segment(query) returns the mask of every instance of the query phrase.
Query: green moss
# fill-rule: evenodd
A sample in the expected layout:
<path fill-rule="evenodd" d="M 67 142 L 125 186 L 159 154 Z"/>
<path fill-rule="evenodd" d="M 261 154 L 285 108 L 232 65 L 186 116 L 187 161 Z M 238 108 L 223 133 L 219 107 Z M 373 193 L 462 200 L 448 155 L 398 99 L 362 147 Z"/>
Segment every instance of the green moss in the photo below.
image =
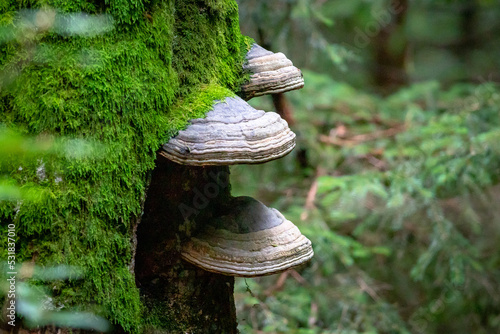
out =
<path fill-rule="evenodd" d="M 240 48 L 241 56 L 244 58 L 248 51 L 250 51 L 251 47 L 255 42 L 256 41 L 252 38 L 248 36 L 242 36 L 240 44 Z"/>
<path fill-rule="evenodd" d="M 255 42 L 254 39 L 251 38 L 247 36 L 242 36 L 240 43 L 240 58 L 245 59 L 246 54 L 250 51 L 251 47 Z M 250 79 L 250 73 L 245 71 L 240 79 L 240 83 L 244 83 L 249 81 Z M 238 89 L 237 87 L 236 92 L 240 93 L 240 91 L 239 87 Z"/>
<path fill-rule="evenodd" d="M 155 153 L 170 136 L 186 126 L 188 119 L 201 116 L 210 109 L 214 99 L 222 99 L 236 91 L 244 78 L 241 72 L 243 46 L 248 47 L 248 41 L 240 36 L 236 1 L 130 1 L 118 0 L 101 2 L 89 1 L 48 0 L 23 2 L 28 7 L 52 6 L 64 11 L 86 11 L 91 14 L 110 13 L 116 21 L 115 30 L 92 38 L 60 36 L 51 31 L 36 35 L 28 43 L 15 40 L 0 45 L 0 71 L 11 79 L 2 82 L 0 120 L 19 127 L 29 134 L 50 134 L 101 142 L 104 146 L 102 152 L 91 157 L 76 159 L 66 156 L 40 161 L 26 162 L 20 171 L 16 165 L 11 165 L 11 176 L 23 184 L 36 184 L 46 188 L 45 196 L 37 202 L 24 202 L 16 215 L 14 203 L 0 202 L 0 219 L 4 222 L 16 222 L 18 236 L 18 261 L 28 261 L 32 259 L 41 264 L 61 263 L 81 266 L 86 272 L 85 279 L 64 284 L 56 291 L 63 304 L 94 310 L 130 332 L 141 332 L 142 307 L 134 278 L 128 267 L 132 257 L 131 240 L 133 227 L 140 217 L 149 175 L 154 166 Z M 0 13 L 0 22 L 7 22 L 2 28 L 17 29 L 12 22 L 12 10 Z M 46 177 L 41 179 L 35 171 L 43 164 Z M 19 8 L 18 1 L 11 0 L 6 8 Z"/>
<path fill-rule="evenodd" d="M 240 35 L 239 30 L 238 15 L 236 3 L 232 1 L 205 1 L 207 2 L 178 1 L 176 6 L 175 19 L 175 37 L 173 43 L 173 51 L 175 55 L 184 55 L 180 57 L 174 57 L 173 65 L 177 72 L 182 88 L 182 93 L 201 84 L 217 83 L 234 91 L 239 87 L 242 61 L 240 50 L 240 38 L 233 38 Z M 199 73 L 200 75 L 194 77 L 191 73 Z M 216 7 L 211 6 L 212 2 L 217 3 Z"/>
<path fill-rule="evenodd" d="M 180 129 L 184 129 L 190 119 L 201 118 L 210 110 L 214 103 L 214 101 L 223 101 L 227 97 L 232 97 L 236 94 L 228 89 L 215 84 L 210 84 L 208 85 L 199 87 L 195 89 L 186 97 L 178 100 L 169 115 L 167 130 L 167 136 L 170 137 L 177 134 Z"/>

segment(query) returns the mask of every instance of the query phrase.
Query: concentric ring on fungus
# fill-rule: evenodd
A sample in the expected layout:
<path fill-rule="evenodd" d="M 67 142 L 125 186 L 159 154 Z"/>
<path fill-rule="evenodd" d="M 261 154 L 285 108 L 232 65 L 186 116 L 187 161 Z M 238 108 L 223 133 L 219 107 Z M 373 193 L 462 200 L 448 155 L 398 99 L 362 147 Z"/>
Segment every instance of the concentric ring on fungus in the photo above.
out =
<path fill-rule="evenodd" d="M 211 110 L 207 113 L 205 118 L 193 119 L 185 130 L 181 130 L 177 136 L 171 138 L 168 143 L 164 144 L 160 154 L 169 159 L 179 164 L 200 166 L 207 165 L 257 164 L 280 158 L 289 153 L 295 146 L 295 135 L 288 126 L 287 122 L 280 117 L 277 113 L 264 111 L 255 109 L 239 97 L 227 97 L 224 102 L 216 102 Z"/>
<path fill-rule="evenodd" d="M 311 243 L 299 230 L 294 224 L 289 221 L 276 209 L 268 208 L 260 202 L 250 197 L 238 197 L 231 200 L 229 212 L 211 221 L 201 233 L 183 245 L 181 253 L 182 257 L 189 262 L 205 270 L 231 276 L 251 277 L 274 274 L 307 262 L 314 255 Z"/>
<path fill-rule="evenodd" d="M 240 94 L 246 101 L 254 97 L 264 95 L 281 93 L 302 88 L 304 84 L 302 73 L 283 53 L 273 53 L 254 43 L 246 56 L 246 61 L 243 66 L 243 70 L 250 74 L 250 78 L 248 82 L 242 85 L 240 89 Z"/>

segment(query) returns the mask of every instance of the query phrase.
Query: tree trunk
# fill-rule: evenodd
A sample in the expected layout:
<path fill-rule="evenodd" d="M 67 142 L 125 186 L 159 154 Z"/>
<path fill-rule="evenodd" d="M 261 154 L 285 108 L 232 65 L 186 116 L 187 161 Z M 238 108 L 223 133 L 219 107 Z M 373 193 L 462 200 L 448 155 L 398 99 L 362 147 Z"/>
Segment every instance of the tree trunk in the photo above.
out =
<path fill-rule="evenodd" d="M 143 218 L 139 226 L 137 235 L 138 245 L 136 257 L 136 278 L 144 303 L 148 310 L 150 325 L 146 332 L 163 333 L 236 333 L 236 316 L 233 296 L 234 278 L 205 271 L 197 268 L 182 260 L 179 251 L 182 242 L 201 228 L 215 213 L 219 204 L 224 204 L 230 196 L 229 175 L 229 167 L 192 167 L 179 165 L 159 156 L 147 194 Z"/>
<path fill-rule="evenodd" d="M 375 63 L 373 69 L 373 75 L 376 83 L 383 91 L 388 93 L 395 90 L 400 87 L 407 84 L 408 80 L 406 71 L 407 51 L 408 46 L 406 39 L 397 43 L 394 43 L 394 38 L 402 39 L 402 32 L 404 28 L 404 24 L 408 8 L 408 4 L 407 0 L 401 0 L 397 1 L 391 1 L 391 5 L 389 12 L 392 16 L 392 20 L 386 25 L 381 27 L 380 31 L 375 37 L 374 43 L 375 53 Z M 395 44 L 399 47 L 394 47 Z"/>
<path fill-rule="evenodd" d="M 215 213 L 217 205 L 229 197 L 229 184 L 221 181 L 229 173 L 227 167 L 186 167 L 158 158 L 155 165 L 155 152 L 173 134 L 185 127 L 189 119 L 203 117 L 211 103 L 203 101 L 188 109 L 190 98 L 211 84 L 235 92 L 244 80 L 241 66 L 247 46 L 239 28 L 238 9 L 235 0 L 97 1 L 51 1 L 44 7 L 39 0 L 22 7 L 17 0 L 8 0 L 1 4 L 0 17 L 9 36 L 0 49 L 0 119 L 5 126 L 20 127 L 28 135 L 39 138 L 65 136 L 62 144 L 48 154 L 22 163 L 12 162 L 0 176 L 10 176 L 21 186 L 35 184 L 46 192 L 36 201 L 0 202 L 0 230 L 5 236 L 8 223 L 16 224 L 16 263 L 30 262 L 45 266 L 61 264 L 80 267 L 84 273 L 81 279 L 47 281 L 46 297 L 68 312 L 85 311 L 106 319 L 114 326 L 114 332 L 141 333 L 145 331 L 160 333 L 235 333 L 237 325 L 233 297 L 234 279 L 200 270 L 180 260 L 180 245 Z M 75 327 L 74 333 L 85 332 L 92 324 L 68 324 L 56 318 L 44 321 L 33 333 L 66 333 L 55 326 Z M 75 31 L 59 24 L 75 17 L 93 29 Z M 15 327 L 0 323 L 2 329 L 23 332 L 26 325 L 18 321 Z M 94 147 L 93 143 L 99 143 L 91 153 L 80 155 L 85 145 Z M 0 248 L 0 260 L 5 260 L 7 251 Z"/>

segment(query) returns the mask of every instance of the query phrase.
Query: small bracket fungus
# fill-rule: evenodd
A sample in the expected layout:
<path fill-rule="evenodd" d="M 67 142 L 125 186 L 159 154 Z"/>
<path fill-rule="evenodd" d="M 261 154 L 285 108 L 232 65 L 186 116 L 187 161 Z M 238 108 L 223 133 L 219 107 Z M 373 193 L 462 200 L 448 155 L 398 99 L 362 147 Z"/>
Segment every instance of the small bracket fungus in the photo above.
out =
<path fill-rule="evenodd" d="M 253 108 L 239 97 L 228 97 L 222 102 L 218 101 L 214 104 L 213 109 L 206 114 L 206 118 L 193 119 L 185 130 L 180 131 L 178 135 L 172 138 L 163 147 L 160 154 L 172 161 L 180 164 L 197 166 L 210 165 L 258 164 L 282 157 L 289 153 L 295 146 L 295 135 L 288 126 L 287 122 L 276 113 L 257 110 Z"/>
<path fill-rule="evenodd" d="M 206 228 L 198 235 L 183 245 L 181 256 L 189 262 L 205 270 L 231 276 L 252 277 L 274 274 L 307 262 L 313 255 L 311 243 L 299 230 L 294 224 L 289 221 L 276 209 L 268 208 L 260 202 L 250 197 L 238 197 L 232 199 L 224 213 L 207 224 Z"/>
<path fill-rule="evenodd" d="M 254 43 L 246 56 L 246 62 L 243 66 L 244 71 L 251 73 L 250 80 L 242 86 L 240 94 L 246 101 L 254 97 L 269 94 L 276 94 L 302 88 L 304 86 L 304 82 L 301 71 L 293 65 L 293 63 L 282 53 L 273 53 Z"/>

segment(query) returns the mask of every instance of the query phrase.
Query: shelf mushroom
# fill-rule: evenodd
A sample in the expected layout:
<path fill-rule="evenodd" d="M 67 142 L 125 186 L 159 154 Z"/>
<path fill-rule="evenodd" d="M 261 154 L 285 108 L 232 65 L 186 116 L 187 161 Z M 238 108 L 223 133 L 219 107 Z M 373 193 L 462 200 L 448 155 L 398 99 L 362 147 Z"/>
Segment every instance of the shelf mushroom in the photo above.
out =
<path fill-rule="evenodd" d="M 289 153 L 295 146 L 295 135 L 288 126 L 287 122 L 280 117 L 277 113 L 264 111 L 255 109 L 239 97 L 226 97 L 224 102 L 217 101 L 206 115 L 206 118 L 193 119 L 185 130 L 181 130 L 178 135 L 170 139 L 168 143 L 164 144 L 160 154 L 169 159 L 179 164 L 200 166 L 209 165 L 258 164 L 282 157 Z"/>
<path fill-rule="evenodd" d="M 276 94 L 302 88 L 304 84 L 302 73 L 282 52 L 274 53 L 265 49 L 254 43 L 249 51 L 246 55 L 246 62 L 243 66 L 244 71 L 250 73 L 250 80 L 240 88 L 240 94 L 246 101 L 254 97 L 269 94 Z"/>
<path fill-rule="evenodd" d="M 183 245 L 181 256 L 189 262 L 205 270 L 231 276 L 252 277 L 274 274 L 307 262 L 314 255 L 311 243 L 299 230 L 294 224 L 289 221 L 276 209 L 268 208 L 260 202 L 250 197 L 237 197 L 232 199 L 227 208 L 221 215 L 213 219 L 200 234 Z"/>
<path fill-rule="evenodd" d="M 200 232 L 181 245 L 181 258 L 209 271 L 231 276 L 241 276 L 248 277 L 274 274 L 299 265 L 309 260 L 313 255 L 311 243 L 294 224 L 289 221 L 277 210 L 268 208 L 256 200 L 249 197 L 231 198 L 229 190 L 224 197 L 210 196 L 211 204 L 201 205 L 196 210 L 189 207 L 183 213 L 184 219 L 203 210 L 209 210 L 202 217 L 216 217 L 207 222 L 195 217 L 196 227 L 201 228 Z M 239 97 L 227 97 L 222 101 L 214 101 L 212 108 L 203 118 L 191 119 L 187 127 L 169 140 L 158 153 L 164 157 L 187 168 L 191 166 L 202 166 L 208 176 L 210 169 L 225 169 L 229 175 L 229 165 L 240 164 L 258 164 L 283 157 L 295 147 L 295 135 L 288 126 L 287 122 L 276 113 L 256 110 Z"/>

